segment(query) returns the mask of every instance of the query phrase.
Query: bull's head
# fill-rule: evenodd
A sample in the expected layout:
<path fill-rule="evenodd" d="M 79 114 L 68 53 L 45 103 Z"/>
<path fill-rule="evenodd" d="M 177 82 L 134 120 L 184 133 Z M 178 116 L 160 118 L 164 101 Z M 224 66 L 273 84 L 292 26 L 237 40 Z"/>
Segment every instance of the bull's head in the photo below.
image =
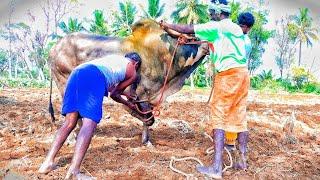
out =
<path fill-rule="evenodd" d="M 146 100 L 146 101 L 138 103 L 138 106 L 145 112 L 149 111 L 168 96 L 173 94 L 181 89 L 185 81 L 201 62 L 204 56 L 198 61 L 189 65 L 188 62 L 196 58 L 199 49 L 199 45 L 193 44 L 186 44 L 178 47 L 175 54 L 173 53 L 177 44 L 177 38 L 171 36 L 162 29 L 160 27 L 157 23 L 151 20 L 141 20 L 134 25 L 132 34 L 122 42 L 122 51 L 125 53 L 135 51 L 141 56 L 142 60 L 141 68 L 138 72 L 141 78 L 139 82 L 137 82 L 134 88 L 137 95 L 140 100 Z M 152 125 L 155 118 L 150 118 L 153 114 L 144 114 L 143 116 L 137 112 L 133 112 L 132 114 L 140 119 L 153 119 L 146 124 Z M 165 78 L 168 73 L 168 81 L 163 92 L 161 90 L 164 85 Z M 169 65 L 172 60 L 172 69 L 168 69 Z"/>

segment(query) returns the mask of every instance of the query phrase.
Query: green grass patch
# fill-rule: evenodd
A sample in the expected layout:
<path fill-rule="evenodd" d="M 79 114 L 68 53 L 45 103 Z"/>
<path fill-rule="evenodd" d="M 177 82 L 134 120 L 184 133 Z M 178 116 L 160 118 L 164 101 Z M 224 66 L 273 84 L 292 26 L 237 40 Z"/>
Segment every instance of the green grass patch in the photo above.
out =
<path fill-rule="evenodd" d="M 0 87 L 2 88 L 6 87 L 15 88 L 44 88 L 49 87 L 50 83 L 49 81 L 40 81 L 32 79 L 22 78 L 11 78 L 13 79 L 7 78 L 0 78 Z"/>

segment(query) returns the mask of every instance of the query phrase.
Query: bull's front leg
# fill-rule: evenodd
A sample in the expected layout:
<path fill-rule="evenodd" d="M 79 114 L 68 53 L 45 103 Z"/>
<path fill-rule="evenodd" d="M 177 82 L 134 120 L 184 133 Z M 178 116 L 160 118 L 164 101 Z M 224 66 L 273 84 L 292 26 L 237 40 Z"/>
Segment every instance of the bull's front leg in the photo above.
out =
<path fill-rule="evenodd" d="M 150 135 L 149 126 L 148 126 L 144 123 L 143 127 L 142 136 L 142 144 L 149 146 L 147 145 L 151 144 L 150 139 Z"/>
<path fill-rule="evenodd" d="M 141 120 L 145 123 L 143 123 L 142 142 L 143 144 L 148 146 L 152 145 L 152 144 L 150 140 L 150 132 L 149 127 L 153 125 L 154 121 L 155 121 L 154 116 L 152 112 L 152 108 L 150 104 L 146 102 L 143 102 L 138 104 L 138 108 L 143 112 L 146 112 L 144 113 L 143 114 L 143 119 L 139 119 Z M 149 113 L 146 113 L 147 112 Z"/>
<path fill-rule="evenodd" d="M 137 118 L 143 122 L 142 138 L 141 139 L 143 144 L 148 146 L 151 145 L 152 145 L 150 139 L 150 133 L 149 126 L 152 126 L 155 120 L 153 116 L 152 109 L 150 104 L 145 102 L 141 102 L 143 103 L 137 103 L 137 110 L 132 110 L 130 111 L 131 115 Z"/>

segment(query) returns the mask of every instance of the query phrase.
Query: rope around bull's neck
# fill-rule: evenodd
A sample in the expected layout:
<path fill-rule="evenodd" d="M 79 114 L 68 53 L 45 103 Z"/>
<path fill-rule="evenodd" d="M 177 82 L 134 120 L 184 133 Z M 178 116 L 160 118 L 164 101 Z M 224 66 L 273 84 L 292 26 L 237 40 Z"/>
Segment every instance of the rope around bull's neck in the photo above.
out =
<path fill-rule="evenodd" d="M 165 76 L 165 80 L 163 85 L 160 91 L 160 97 L 158 101 L 155 106 L 154 106 L 152 110 L 148 111 L 141 111 L 139 108 L 137 103 L 142 102 L 147 102 L 150 100 L 135 101 L 136 104 L 135 105 L 138 112 L 144 115 L 149 114 L 147 113 L 152 113 L 153 115 L 147 119 L 142 119 L 143 122 L 147 122 L 154 117 L 156 117 L 160 115 L 160 106 L 162 102 L 164 93 L 166 89 L 167 84 L 170 72 L 171 72 L 172 67 L 175 55 L 179 46 L 186 43 L 184 38 L 180 37 L 179 37 L 175 46 L 170 63 L 168 69 L 168 70 Z"/>

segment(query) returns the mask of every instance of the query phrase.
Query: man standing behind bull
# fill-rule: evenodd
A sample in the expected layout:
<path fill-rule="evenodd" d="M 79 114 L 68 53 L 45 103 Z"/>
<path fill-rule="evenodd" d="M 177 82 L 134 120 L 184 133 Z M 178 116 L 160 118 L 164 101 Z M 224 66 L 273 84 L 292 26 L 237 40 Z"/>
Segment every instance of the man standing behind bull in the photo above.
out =
<path fill-rule="evenodd" d="M 108 90 L 111 92 L 110 97 L 114 100 L 125 105 L 134 110 L 136 105 L 122 98 L 123 91 L 136 80 L 137 75 L 137 71 L 141 63 L 141 57 L 136 53 L 129 53 L 124 56 L 118 55 L 109 55 L 102 58 L 90 61 L 80 65 L 74 69 L 69 77 L 63 100 L 62 113 L 66 117 L 63 125 L 58 131 L 51 148 L 45 160 L 39 169 L 39 173 L 47 173 L 55 169 L 56 167 L 54 160 L 58 152 L 69 135 L 76 125 L 79 118 L 82 118 L 82 125 L 76 141 L 75 150 L 70 167 L 66 175 L 66 179 L 73 177 L 77 179 L 82 179 L 86 176 L 80 173 L 80 166 L 91 141 L 92 137 L 97 125 L 100 121 L 102 117 L 102 109 L 103 97 L 108 94 Z"/>
<path fill-rule="evenodd" d="M 213 62 L 217 73 L 215 77 L 214 88 L 214 94 L 210 103 L 211 111 L 211 119 L 208 126 L 212 129 L 214 142 L 215 153 L 213 159 L 213 163 L 207 167 L 198 165 L 197 170 L 201 173 L 213 178 L 222 178 L 223 156 L 222 158 L 225 141 L 225 132 L 234 132 L 238 133 L 239 149 L 241 153 L 241 159 L 237 166 L 241 169 L 247 169 L 246 158 L 248 136 L 248 131 L 246 117 L 246 104 L 250 80 L 247 68 L 247 64 L 244 35 L 241 28 L 237 24 L 233 23 L 229 17 L 231 9 L 226 0 L 217 0 L 209 4 L 209 10 L 212 21 L 205 24 L 193 25 L 187 25 L 169 24 L 161 21 L 160 25 L 165 29 L 172 29 L 181 33 L 193 34 L 201 40 L 205 40 L 214 44 L 214 52 L 210 52 L 210 58 Z"/>

